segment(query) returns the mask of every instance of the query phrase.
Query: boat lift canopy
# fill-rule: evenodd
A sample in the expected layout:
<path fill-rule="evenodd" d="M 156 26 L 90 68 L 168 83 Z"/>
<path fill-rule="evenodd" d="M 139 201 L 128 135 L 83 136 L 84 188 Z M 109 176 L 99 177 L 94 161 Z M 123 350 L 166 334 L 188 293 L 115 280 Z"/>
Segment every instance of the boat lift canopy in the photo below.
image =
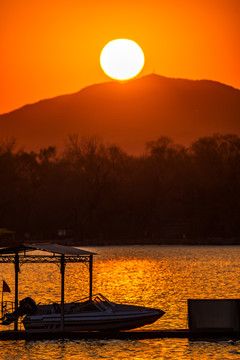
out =
<path fill-rule="evenodd" d="M 93 261 L 93 257 L 96 253 L 91 252 L 73 247 L 56 244 L 46 243 L 41 243 L 37 244 L 24 244 L 17 247 L 10 247 L 0 248 L 0 263 L 13 263 L 15 268 L 15 311 L 18 306 L 18 274 L 20 270 L 20 266 L 27 263 L 55 263 L 60 267 L 61 275 L 61 330 L 64 331 L 64 295 L 65 273 L 65 267 L 66 263 L 84 263 L 88 264 L 89 270 L 89 298 L 92 299 L 92 283 Z M 18 330 L 18 322 L 16 319 L 14 327 L 14 330 Z M 33 251 L 41 251 L 46 253 L 44 254 L 34 254 Z"/>

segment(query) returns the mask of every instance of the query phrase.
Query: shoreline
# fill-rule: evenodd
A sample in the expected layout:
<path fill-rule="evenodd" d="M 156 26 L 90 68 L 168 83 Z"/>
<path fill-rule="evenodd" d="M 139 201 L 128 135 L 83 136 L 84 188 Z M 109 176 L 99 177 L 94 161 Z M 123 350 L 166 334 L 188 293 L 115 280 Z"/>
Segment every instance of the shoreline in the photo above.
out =
<path fill-rule="evenodd" d="M 92 239 L 86 239 L 82 240 L 70 239 L 57 239 L 35 240 L 37 239 L 29 240 L 22 240 L 14 239 L 16 240 L 2 239 L 0 241 L 0 247 L 9 247 L 20 246 L 21 244 L 56 243 L 67 246 L 85 247 L 94 246 L 102 246 L 100 247 L 109 246 L 163 246 L 161 245 L 170 246 L 233 246 L 240 245 L 240 238 L 220 238 L 214 237 L 212 238 L 182 239 L 156 239 Z"/>

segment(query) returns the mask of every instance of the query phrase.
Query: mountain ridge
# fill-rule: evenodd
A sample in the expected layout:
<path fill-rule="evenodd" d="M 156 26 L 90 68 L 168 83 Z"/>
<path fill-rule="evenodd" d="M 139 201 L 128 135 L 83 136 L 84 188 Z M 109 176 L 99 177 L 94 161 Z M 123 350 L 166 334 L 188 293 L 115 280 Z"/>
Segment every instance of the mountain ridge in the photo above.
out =
<path fill-rule="evenodd" d="M 142 152 L 147 141 L 155 140 L 162 136 L 168 136 L 178 143 L 187 145 L 200 137 L 209 136 L 215 133 L 233 133 L 240 134 L 240 90 L 222 83 L 210 80 L 193 80 L 174 78 L 169 78 L 155 74 L 151 74 L 122 83 L 112 81 L 91 85 L 71 94 L 61 95 L 47 99 L 43 99 L 32 104 L 27 104 L 10 112 L 0 115 L 1 137 L 8 136 L 14 136 L 20 145 L 32 150 L 51 145 L 61 148 L 68 135 L 75 134 L 91 136 L 98 135 L 105 141 L 119 145 L 125 150 L 134 153 Z"/>
<path fill-rule="evenodd" d="M 221 82 L 208 79 L 189 79 L 174 77 L 169 78 L 164 76 L 153 73 L 152 73 L 133 80 L 127 81 L 123 83 L 119 83 L 115 81 L 111 81 L 100 83 L 91 84 L 91 85 L 84 87 L 78 91 L 66 94 L 63 94 L 55 96 L 48 98 L 41 99 L 32 103 L 25 104 L 17 108 L 0 114 L 0 116 L 9 114 L 32 105 L 34 105 L 47 101 L 55 99 L 79 94 L 86 90 L 107 84 L 113 84 L 117 86 L 121 86 L 130 82 L 131 81 L 136 81 L 141 80 L 146 78 L 155 77 L 163 79 L 172 80 L 181 80 L 196 83 L 210 83 L 217 84 L 221 86 L 235 90 L 240 91 L 240 89 L 236 88 L 232 86 Z"/>

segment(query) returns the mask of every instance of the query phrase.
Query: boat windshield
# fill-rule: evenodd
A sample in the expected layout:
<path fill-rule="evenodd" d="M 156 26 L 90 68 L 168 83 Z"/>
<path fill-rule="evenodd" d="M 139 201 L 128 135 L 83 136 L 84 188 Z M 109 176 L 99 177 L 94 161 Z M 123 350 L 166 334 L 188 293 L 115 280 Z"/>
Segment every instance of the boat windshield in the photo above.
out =
<path fill-rule="evenodd" d="M 107 310 L 109 308 L 113 309 L 115 304 L 109 301 L 106 297 L 99 293 L 99 294 L 93 296 L 93 300 L 92 300 L 95 305 L 102 310 Z"/>
<path fill-rule="evenodd" d="M 113 309 L 115 306 L 115 304 L 109 301 L 106 297 L 99 293 L 100 294 L 97 294 L 93 295 L 91 300 L 88 298 L 81 299 L 74 303 L 75 304 L 74 307 L 82 311 L 90 311 L 88 310 L 95 311 L 104 311 L 108 309 Z"/>

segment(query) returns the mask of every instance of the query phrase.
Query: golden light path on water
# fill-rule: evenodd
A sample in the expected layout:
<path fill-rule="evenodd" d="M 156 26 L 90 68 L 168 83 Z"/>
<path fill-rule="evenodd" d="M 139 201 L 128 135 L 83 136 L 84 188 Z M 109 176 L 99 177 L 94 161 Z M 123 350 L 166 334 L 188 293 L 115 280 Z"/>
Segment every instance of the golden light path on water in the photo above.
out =
<path fill-rule="evenodd" d="M 175 246 L 171 247 L 149 246 L 136 246 L 134 247 L 101 247 L 88 249 L 98 253 L 94 260 L 94 273 L 93 280 L 95 293 L 99 292 L 106 296 L 113 301 L 132 304 L 156 307 L 166 311 L 165 315 L 154 324 L 146 326 L 145 329 L 156 329 L 187 328 L 187 298 L 240 298 L 240 247 L 207 247 Z M 5 360 L 22 359 L 50 360 L 55 359 L 122 359 L 201 359 L 236 359 L 240 357 L 240 343 L 226 342 L 211 343 L 203 342 L 190 342 L 185 339 L 158 339 L 160 340 L 122 341 L 118 340 L 84 341 L 47 341 L 26 343 L 22 341 L 16 342 L 0 342 L 0 358 Z M 54 301 L 60 301 L 60 271 L 56 265 L 29 265 L 21 266 L 21 272 L 19 276 L 19 299 L 30 296 L 37 302 L 46 303 Z M 88 268 L 82 264 L 68 264 L 66 268 L 66 301 L 71 301 L 79 299 L 88 295 Z M 13 291 L 14 288 L 14 278 L 13 265 L 0 265 L 0 273 Z M 14 293 L 4 294 L 4 299 L 13 299 Z"/>

